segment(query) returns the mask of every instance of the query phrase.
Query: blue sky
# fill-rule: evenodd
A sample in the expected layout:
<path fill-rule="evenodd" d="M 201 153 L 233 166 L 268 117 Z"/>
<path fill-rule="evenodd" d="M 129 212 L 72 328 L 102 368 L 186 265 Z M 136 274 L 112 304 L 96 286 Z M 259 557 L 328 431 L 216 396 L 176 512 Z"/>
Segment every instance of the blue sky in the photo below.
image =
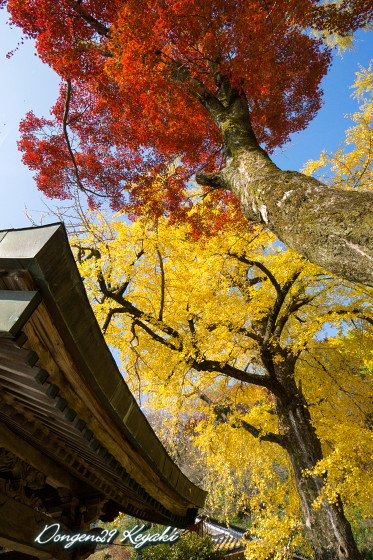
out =
<path fill-rule="evenodd" d="M 35 56 L 32 41 L 26 40 L 9 60 L 5 55 L 16 48 L 21 38 L 20 30 L 6 26 L 7 16 L 5 10 L 0 10 L 0 73 L 1 77 L 0 98 L 0 190 L 1 194 L 0 215 L 0 230 L 12 227 L 28 227 L 30 223 L 25 214 L 25 205 L 38 222 L 39 218 L 38 211 L 45 209 L 41 200 L 48 200 L 37 190 L 30 171 L 21 163 L 21 156 L 17 149 L 16 143 L 19 138 L 18 126 L 25 113 L 32 109 L 40 116 L 48 113 L 58 94 L 59 80 L 55 74 Z"/>
<path fill-rule="evenodd" d="M 19 137 L 18 128 L 19 122 L 28 110 L 32 109 L 38 116 L 47 115 L 57 96 L 59 81 L 55 74 L 35 56 L 32 41 L 26 40 L 9 60 L 5 55 L 16 48 L 21 36 L 19 30 L 6 25 L 7 15 L 4 10 L 0 10 L 0 73 L 1 77 L 0 100 L 0 190 L 1 194 L 0 217 L 0 229 L 15 227 L 26 227 L 30 225 L 25 208 L 37 223 L 46 210 L 43 200 L 51 207 L 56 203 L 44 197 L 36 188 L 31 173 L 22 163 L 16 144 Z M 345 129 L 351 124 L 343 115 L 357 111 L 357 102 L 351 98 L 351 86 L 354 81 L 354 74 L 361 65 L 366 67 L 373 56 L 373 32 L 360 32 L 357 37 L 355 50 L 344 53 L 343 58 L 337 57 L 328 76 L 324 81 L 325 103 L 319 114 L 304 132 L 294 135 L 292 142 L 286 145 L 275 159 L 276 163 L 283 169 L 299 169 L 305 161 L 311 158 L 317 158 L 322 149 L 335 150 L 343 140 Z"/>

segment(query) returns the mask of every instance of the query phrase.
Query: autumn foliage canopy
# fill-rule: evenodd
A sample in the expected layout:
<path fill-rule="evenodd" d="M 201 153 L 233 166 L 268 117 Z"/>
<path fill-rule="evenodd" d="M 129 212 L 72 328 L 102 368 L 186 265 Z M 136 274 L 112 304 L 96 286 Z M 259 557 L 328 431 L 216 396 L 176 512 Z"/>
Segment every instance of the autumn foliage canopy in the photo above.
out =
<path fill-rule="evenodd" d="M 212 171 L 222 167 L 225 157 L 221 132 L 216 121 L 206 109 L 206 100 L 216 95 L 224 105 L 224 82 L 230 85 L 248 104 L 252 126 L 259 142 L 269 151 L 287 141 L 291 133 L 303 129 L 321 106 L 320 82 L 330 65 L 331 53 L 321 38 L 323 34 L 347 34 L 365 24 L 371 11 L 369 0 L 347 0 L 329 5 L 309 0 L 154 0 L 21 0 L 3 0 L 0 4 L 7 5 L 13 23 L 22 28 L 27 36 L 35 38 L 39 56 L 62 77 L 60 95 L 48 118 L 39 118 L 30 111 L 21 125 L 22 138 L 20 144 L 25 163 L 35 171 L 38 187 L 50 197 L 68 198 L 76 188 L 86 192 L 92 205 L 109 196 L 113 208 L 126 208 L 129 213 L 138 214 L 145 209 L 155 215 L 165 214 L 181 220 L 193 205 L 188 182 L 196 171 Z M 171 161 L 174 173 L 166 173 L 162 189 L 152 189 L 151 175 L 165 173 Z M 224 205 L 232 195 L 220 192 L 210 195 Z"/>

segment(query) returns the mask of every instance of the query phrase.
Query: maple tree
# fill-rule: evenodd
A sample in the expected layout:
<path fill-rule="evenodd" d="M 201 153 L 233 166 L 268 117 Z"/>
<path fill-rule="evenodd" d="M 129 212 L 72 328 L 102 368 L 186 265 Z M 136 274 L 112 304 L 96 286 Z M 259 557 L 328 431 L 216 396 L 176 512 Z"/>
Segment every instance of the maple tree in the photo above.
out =
<path fill-rule="evenodd" d="M 86 236 L 73 241 L 82 273 L 98 319 L 109 343 L 120 351 L 127 379 L 135 389 L 146 395 L 146 404 L 169 411 L 170 421 L 164 428 L 170 435 L 173 417 L 186 415 L 189 409 L 201 411 L 196 442 L 203 451 L 214 478 L 227 495 L 238 489 L 237 481 L 250 471 L 250 490 L 237 501 L 243 508 L 248 502 L 254 521 L 252 533 L 256 538 L 248 544 L 247 557 L 263 560 L 276 553 L 287 559 L 295 546 L 303 546 L 305 532 L 317 560 L 361 559 L 343 509 L 358 504 L 366 513 L 369 507 L 368 468 L 370 459 L 369 404 L 369 377 L 361 367 L 372 363 L 372 313 L 368 301 L 372 294 L 369 288 L 363 290 L 330 277 L 317 267 L 290 251 L 280 248 L 269 235 L 257 229 L 247 232 L 245 227 L 233 227 L 223 236 L 191 241 L 187 225 L 171 228 L 160 219 L 156 225 L 143 219 L 130 226 L 121 219 L 107 221 L 98 215 Z M 349 349 L 316 338 L 325 323 L 337 325 L 352 319 L 360 324 L 361 336 L 349 342 Z M 345 435 L 354 433 L 353 440 Z"/>
<path fill-rule="evenodd" d="M 335 2 L 304 0 L 164 0 L 157 2 L 146 0 L 84 0 L 1 0 L 0 5 L 7 6 L 13 22 L 35 39 L 39 56 L 62 77 L 61 94 L 49 118 L 39 118 L 30 112 L 21 125 L 24 160 L 35 171 L 38 185 L 48 196 L 68 198 L 76 188 L 87 193 L 92 204 L 109 196 L 115 208 L 125 208 L 134 215 L 140 214 L 144 206 L 155 216 L 168 215 L 175 221 L 185 220 L 193 203 L 189 189 L 189 179 L 194 175 L 202 188 L 205 204 L 218 209 L 219 218 L 203 229 L 223 228 L 232 215 L 237 220 L 239 206 L 248 220 L 263 224 L 287 245 L 328 270 L 348 279 L 372 285 L 372 194 L 357 189 L 352 191 L 325 185 L 301 173 L 279 170 L 267 154 L 288 139 L 289 134 L 304 128 L 316 113 L 321 103 L 320 81 L 327 71 L 331 58 L 330 47 L 320 37 L 338 34 L 345 36 L 370 22 L 372 10 L 371 0 L 342 0 Z M 175 172 L 154 190 L 152 176 L 165 172 L 171 162 Z M 194 227 L 197 234 L 203 226 L 194 212 Z"/>

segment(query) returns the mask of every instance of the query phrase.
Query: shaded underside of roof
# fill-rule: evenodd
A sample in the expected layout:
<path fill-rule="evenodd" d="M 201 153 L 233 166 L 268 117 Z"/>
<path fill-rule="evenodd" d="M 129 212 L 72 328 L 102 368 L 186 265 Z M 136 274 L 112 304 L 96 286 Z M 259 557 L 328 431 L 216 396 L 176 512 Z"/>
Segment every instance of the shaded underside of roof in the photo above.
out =
<path fill-rule="evenodd" d="M 182 527 L 192 523 L 198 508 L 203 505 L 206 493 L 189 481 L 172 461 L 153 431 L 128 388 L 106 344 L 91 307 L 69 246 L 64 226 L 59 223 L 44 227 L 0 231 L 0 417 L 3 423 L 0 435 L 0 445 L 8 442 L 7 450 L 38 469 L 43 467 L 49 483 L 44 486 L 45 500 L 53 502 L 53 493 L 62 483 L 89 505 L 90 497 L 105 504 L 101 517 L 110 519 L 119 510 L 147 520 Z M 9 434 L 14 436 L 12 445 Z"/>

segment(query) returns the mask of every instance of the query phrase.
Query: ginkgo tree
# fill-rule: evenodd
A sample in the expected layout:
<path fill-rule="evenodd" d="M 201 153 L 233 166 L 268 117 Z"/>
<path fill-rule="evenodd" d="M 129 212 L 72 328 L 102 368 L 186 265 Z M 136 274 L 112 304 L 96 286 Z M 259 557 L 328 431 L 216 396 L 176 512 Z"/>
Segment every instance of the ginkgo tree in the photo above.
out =
<path fill-rule="evenodd" d="M 224 395 L 219 402 L 215 391 L 211 412 L 196 426 L 197 434 L 194 440 L 203 459 L 206 475 L 204 483 L 209 492 L 209 507 L 230 519 L 238 511 L 245 511 L 248 518 L 249 526 L 246 556 L 253 560 L 290 557 L 294 547 L 300 549 L 307 556 L 313 557 L 304 540 L 303 523 L 300 505 L 285 453 L 277 446 L 252 438 L 240 428 L 242 422 L 249 421 L 270 430 L 275 425 L 273 412 L 259 390 L 252 389 L 245 394 L 240 386 L 232 383 L 224 387 Z M 317 433 L 322 443 L 324 459 L 319 462 L 314 472 L 323 476 L 324 487 L 315 507 L 323 507 L 322 500 L 341 500 L 345 511 L 354 526 L 361 548 L 369 555 L 372 542 L 362 537 L 370 524 L 372 483 L 370 464 L 372 448 L 370 401 L 372 394 L 367 377 L 362 372 L 364 362 L 371 360 L 372 338 L 359 329 L 353 336 L 313 342 L 298 361 L 297 378 L 302 385 Z M 187 402 L 178 414 L 186 415 L 191 404 Z M 161 432 L 166 441 L 168 436 L 166 424 Z M 234 416 L 228 400 L 237 407 Z M 230 413 L 229 422 L 224 421 L 226 412 Z"/>
<path fill-rule="evenodd" d="M 271 455 L 279 466 L 288 460 L 291 477 L 276 491 L 268 463 L 260 483 L 258 459 L 252 469 L 253 486 L 267 493 L 267 500 L 258 498 L 253 507 L 257 517 L 266 520 L 249 547 L 249 558 L 264 559 L 277 548 L 285 559 L 305 531 L 317 560 L 357 560 L 360 556 L 341 501 L 346 493 L 337 466 L 340 458 L 346 459 L 346 473 L 352 463 L 356 478 L 351 477 L 358 488 L 359 474 L 369 467 L 369 450 L 364 447 L 368 440 L 369 381 L 361 371 L 362 362 L 356 359 L 342 366 L 332 358 L 327 343 L 314 339 L 324 324 L 338 324 L 352 319 L 368 330 L 365 338 L 371 343 L 373 316 L 368 302 L 372 295 L 371 289 L 361 290 L 328 276 L 321 270 L 289 250 L 285 250 L 261 229 L 233 228 L 224 236 L 191 241 L 188 225 L 170 228 L 162 219 L 156 223 L 140 220 L 131 225 L 120 219 L 107 222 L 100 215 L 86 236 L 73 242 L 96 314 L 109 343 L 120 351 L 128 378 L 157 406 L 171 411 L 194 406 L 196 398 L 210 418 L 201 420 L 198 442 L 225 478 L 235 463 L 249 462 L 251 445 L 255 455 Z M 354 429 L 356 449 L 347 445 L 339 454 L 338 447 L 344 438 L 339 428 L 350 431 Z M 297 498 L 295 509 L 301 507 L 303 522 L 299 523 L 299 512 L 286 512 L 286 502 L 296 492 Z M 338 438 L 333 435 L 333 421 L 338 421 Z M 262 540 L 265 526 L 269 535 L 267 544 Z M 345 457 L 346 449 L 352 452 L 352 458 Z M 331 468 L 330 484 L 325 473 Z M 225 440 L 228 445 L 217 451 Z M 211 441 L 215 450 L 208 452 Z"/>
<path fill-rule="evenodd" d="M 360 102 L 359 111 L 350 116 L 355 124 L 346 131 L 346 138 L 344 144 L 334 154 L 329 154 L 324 150 L 318 160 L 310 161 L 304 166 L 304 173 L 317 175 L 323 180 L 345 189 L 358 188 L 365 190 L 372 190 L 373 178 L 373 168 L 372 164 L 373 158 L 373 70 L 372 62 L 368 69 L 361 68 L 354 83 L 354 97 Z M 324 167 L 324 173 L 320 172 Z"/>
<path fill-rule="evenodd" d="M 317 0 L 183 0 L 162 1 L 138 0 L 1 0 L 0 5 L 7 6 L 13 23 L 21 27 L 27 36 L 35 38 L 39 56 L 62 77 L 61 92 L 49 118 L 39 118 L 30 112 L 21 125 L 24 160 L 35 171 L 38 185 L 47 195 L 62 198 L 70 197 L 75 187 L 88 194 L 92 203 L 109 196 L 115 206 L 139 215 L 145 204 L 155 217 L 165 214 L 177 221 L 187 220 L 191 203 L 188 187 L 191 176 L 204 187 L 205 203 L 220 210 L 219 227 L 223 230 L 232 213 L 235 220 L 238 205 L 248 220 L 263 224 L 288 246 L 329 271 L 351 280 L 372 285 L 372 230 L 373 200 L 371 192 L 327 186 L 315 179 L 294 171 L 282 171 L 270 159 L 270 152 L 285 142 L 291 133 L 305 128 L 320 107 L 322 95 L 320 83 L 331 62 L 330 35 L 347 36 L 372 21 L 371 0 L 340 0 L 333 2 Z M 164 172 L 171 160 L 178 166 L 159 189 L 153 189 L 152 175 Z M 194 213 L 194 230 L 211 229 L 211 224 L 202 224 Z"/>

